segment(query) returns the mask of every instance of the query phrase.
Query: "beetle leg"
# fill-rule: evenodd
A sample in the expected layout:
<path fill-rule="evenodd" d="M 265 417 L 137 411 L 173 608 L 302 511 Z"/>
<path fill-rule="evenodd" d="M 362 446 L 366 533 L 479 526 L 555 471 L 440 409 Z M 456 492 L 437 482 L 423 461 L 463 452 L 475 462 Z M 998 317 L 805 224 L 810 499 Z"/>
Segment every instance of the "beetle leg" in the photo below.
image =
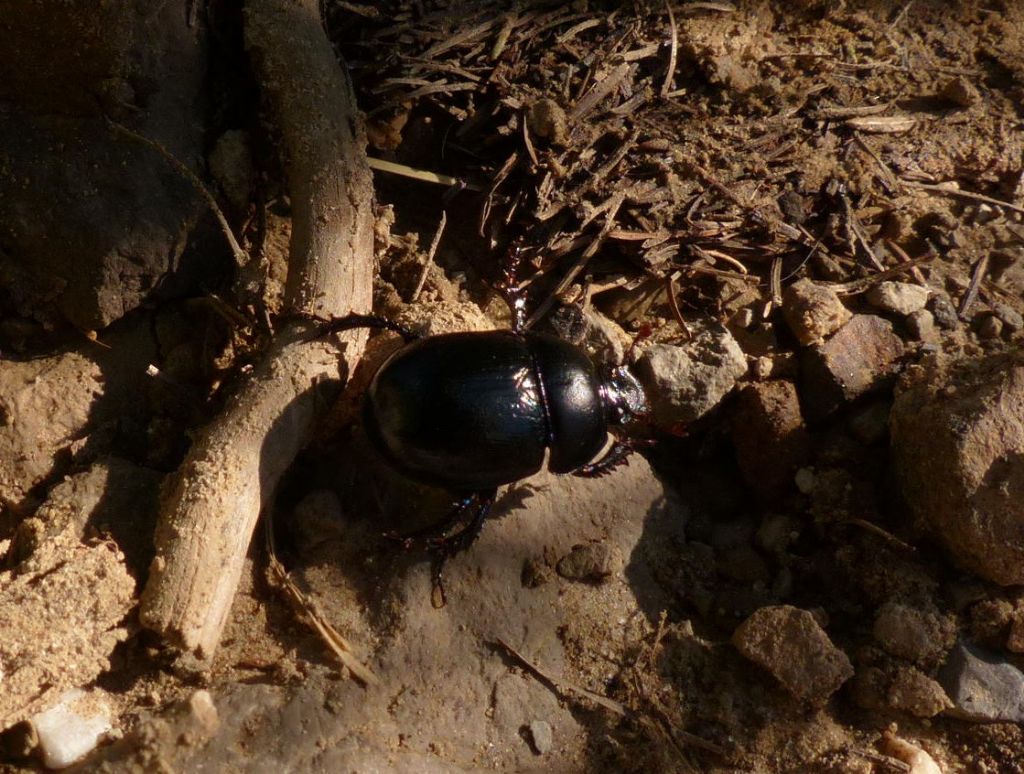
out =
<path fill-rule="evenodd" d="M 432 541 L 433 559 L 433 588 L 432 603 L 435 608 L 442 608 L 446 603 L 442 574 L 446 561 L 458 553 L 468 548 L 479 535 L 485 520 L 495 500 L 497 491 L 493 488 L 472 495 L 469 499 L 476 501 L 476 509 L 471 519 L 463 529 L 450 536 L 438 538 Z"/>
<path fill-rule="evenodd" d="M 572 475 L 587 478 L 596 478 L 609 473 L 617 467 L 628 463 L 628 456 L 637 450 L 638 446 L 644 443 L 631 439 L 616 439 L 612 446 L 602 458 L 596 461 L 585 465 L 572 471 Z"/>
<path fill-rule="evenodd" d="M 381 330 L 387 330 L 400 334 L 407 343 L 420 339 L 422 335 L 415 332 L 401 324 L 385 318 L 372 315 L 365 315 L 352 313 L 341 317 L 321 318 L 314 315 L 302 314 L 294 315 L 318 324 L 305 339 L 309 341 L 321 338 L 333 333 L 360 328 L 369 328 Z"/>
<path fill-rule="evenodd" d="M 463 516 L 478 498 L 476 493 L 463 497 L 449 512 L 442 520 L 417 530 L 404 534 L 399 534 L 392 531 L 385 534 L 386 538 L 397 540 L 407 550 L 411 548 L 418 543 L 427 543 L 433 545 L 444 541 L 446 534 L 463 521 Z"/>

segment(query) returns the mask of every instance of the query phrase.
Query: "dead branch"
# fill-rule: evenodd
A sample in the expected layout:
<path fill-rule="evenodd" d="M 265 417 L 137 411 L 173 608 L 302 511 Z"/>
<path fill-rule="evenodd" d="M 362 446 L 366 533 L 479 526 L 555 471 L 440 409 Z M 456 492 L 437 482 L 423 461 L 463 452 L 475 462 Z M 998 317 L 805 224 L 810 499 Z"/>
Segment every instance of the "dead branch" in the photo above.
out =
<path fill-rule="evenodd" d="M 322 344 L 298 342 L 295 323 L 285 325 L 246 385 L 229 402 L 222 414 L 196 438 L 186 459 L 167 487 L 155 541 L 156 555 L 141 602 L 141 621 L 182 653 L 181 666 L 204 668 L 214 653 L 229 612 L 258 515 L 287 467 L 309 438 L 317 418 L 330 402 L 313 386 L 325 381 L 338 388 L 339 359 Z M 317 0 L 250 0 L 245 7 L 245 38 L 269 113 L 279 132 L 293 212 L 293 225 L 285 300 L 287 311 L 327 315 L 369 311 L 372 292 L 372 183 L 365 155 L 365 136 L 348 79 L 322 29 Z M 365 334 L 346 334 L 342 376 L 351 371 L 364 346 Z"/>

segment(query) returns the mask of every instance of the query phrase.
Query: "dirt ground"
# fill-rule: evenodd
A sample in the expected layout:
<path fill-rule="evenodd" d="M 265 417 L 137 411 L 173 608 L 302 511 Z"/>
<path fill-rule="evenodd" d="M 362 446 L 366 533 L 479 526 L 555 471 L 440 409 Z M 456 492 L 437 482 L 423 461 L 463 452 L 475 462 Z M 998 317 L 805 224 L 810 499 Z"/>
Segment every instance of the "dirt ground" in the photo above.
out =
<path fill-rule="evenodd" d="M 0 772 L 42 768 L 27 721 L 71 687 L 87 687 L 107 703 L 112 729 L 80 771 L 315 771 L 1024 772 L 1024 715 L 968 719 L 950 696 L 943 665 L 966 638 L 1011 670 L 1024 670 L 1024 581 L 1018 573 L 1022 516 L 977 551 L 970 532 L 944 537 L 958 464 L 916 472 L 913 460 L 931 454 L 929 429 L 913 423 L 945 398 L 1010 417 L 992 435 L 1024 454 L 1021 413 L 974 385 L 1018 369 L 1024 307 L 1024 4 L 818 0 L 668 3 L 403 1 L 322 4 L 323 28 L 350 73 L 365 121 L 376 199 L 374 310 L 430 332 L 507 327 L 510 315 L 497 291 L 515 245 L 531 323 L 580 342 L 607 363 L 663 345 L 688 353 L 695 397 L 656 414 L 639 433 L 654 442 L 609 476 L 591 480 L 543 473 L 503 490 L 477 543 L 445 567 L 446 606 L 437 609 L 429 560 L 381 536 L 425 525 L 445 514 L 451 494 L 408 482 L 378 460 L 352 406 L 396 337 L 377 335 L 341 401 L 320 416 L 313 441 L 288 469 L 252 540 L 219 648 L 201 673 L 184 667 L 138 617 L 165 486 L 196 436 L 223 412 L 269 344 L 264 321 L 280 317 L 293 223 L 286 168 L 242 39 L 242 14 L 233 3 L 131 3 L 90 15 L 38 0 L 27 14 L 0 0 L 0 63 L 29 62 L 0 91 L 0 414 L 0 690 L 29 697 L 0 708 Z M 803 339 L 791 287 L 809 277 L 839 300 L 833 329 Z M 865 389 L 829 369 L 828 343 L 863 323 Z M 788 621 L 791 607 L 802 611 L 792 664 L 782 642 L 760 662 L 752 620 Z M 330 624 L 377 682 L 353 680 L 311 620 Z M 252 262 L 238 263 L 192 176 L 203 181 Z M 883 280 L 928 289 L 914 310 L 878 297 Z M 277 556 L 302 600 L 298 605 L 270 566 L 264 523 L 270 518 Z M 78 634 L 41 656 L 31 645 L 72 619 Z M 1002 495 L 1021 493 L 1023 469 L 1013 460 Z M 739 354 L 740 372 L 724 378 L 727 339 Z"/>

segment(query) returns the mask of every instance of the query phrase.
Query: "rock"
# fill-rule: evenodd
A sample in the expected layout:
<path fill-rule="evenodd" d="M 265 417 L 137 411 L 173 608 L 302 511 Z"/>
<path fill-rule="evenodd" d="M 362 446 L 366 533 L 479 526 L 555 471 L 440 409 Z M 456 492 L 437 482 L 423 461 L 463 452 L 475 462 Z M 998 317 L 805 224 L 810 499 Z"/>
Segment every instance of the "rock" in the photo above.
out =
<path fill-rule="evenodd" d="M 206 128 L 204 110 L 208 39 L 174 3 L 150 6 L 136 2 L 89 8 L 58 3 L 38 5 L 32 13 L 17 13 L 6 3 L 0 13 L 8 23 L 0 33 L 0 68 L 11 75 L 0 87 L 4 112 L 0 135 L 5 160 L 0 175 L 0 223 L 7 266 L 25 271 L 5 291 L 26 318 L 52 317 L 51 306 L 80 330 L 102 329 L 138 305 L 156 289 L 174 291 L 227 269 L 218 250 L 185 251 L 191 235 L 208 211 L 189 180 L 153 148 L 110 127 L 111 117 L 154 142 L 199 175 Z"/>
<path fill-rule="evenodd" d="M 929 290 L 919 285 L 901 282 L 885 281 L 871 288 L 866 294 L 866 298 L 869 303 L 882 311 L 906 316 L 925 308 L 929 295 Z"/>
<path fill-rule="evenodd" d="M 977 324 L 977 333 L 980 338 L 986 340 L 997 339 L 1002 335 L 1003 323 L 997 316 L 990 314 L 984 314 Z"/>
<path fill-rule="evenodd" d="M 939 679 L 954 705 L 949 714 L 968 720 L 1024 723 L 1024 673 L 998 655 L 984 650 L 966 641 L 961 639 L 938 675 Z"/>
<path fill-rule="evenodd" d="M 124 567 L 124 558 L 109 541 L 87 546 L 42 546 L 40 552 L 51 549 L 48 563 L 40 563 L 37 571 L 18 574 L 0 570 L 0 685 L 0 731 L 34 715 L 47 706 L 52 706 L 66 690 L 89 684 L 109 666 L 109 659 L 115 647 L 128 636 L 122 624 L 135 602 L 135 583 Z"/>
<path fill-rule="evenodd" d="M 532 742 L 535 750 L 538 755 L 544 755 L 552 749 L 553 743 L 553 734 L 551 726 L 548 722 L 541 720 L 533 720 L 529 726 Z"/>
<path fill-rule="evenodd" d="M 1019 331 L 1024 327 L 1024 317 L 1018 311 L 1006 304 L 999 303 L 993 306 L 993 312 L 1003 324 L 1004 328 L 1012 333 Z"/>
<path fill-rule="evenodd" d="M 981 97 L 976 87 L 964 77 L 958 76 L 947 81 L 940 90 L 939 96 L 956 107 L 968 108 L 978 103 Z"/>
<path fill-rule="evenodd" d="M 897 369 L 899 357 L 903 354 L 903 344 L 888 321 L 874 315 L 856 315 L 827 341 L 805 351 L 802 360 L 801 397 L 809 419 L 821 419 L 833 412 L 842 404 L 883 386 Z"/>
<path fill-rule="evenodd" d="M 57 704 L 31 718 L 38 740 L 38 747 L 44 766 L 50 769 L 63 769 L 78 761 L 94 749 L 102 737 L 112 730 L 112 711 L 104 692 L 96 689 L 88 693 L 79 689 L 73 689 L 62 695 Z"/>
<path fill-rule="evenodd" d="M 599 582 L 607 578 L 616 571 L 618 563 L 611 548 L 602 542 L 593 542 L 572 547 L 570 552 L 561 558 L 556 565 L 556 569 L 559 575 L 569 580 L 589 582 Z"/>
<path fill-rule="evenodd" d="M 646 348 L 636 364 L 636 372 L 646 390 L 652 406 L 652 415 L 655 423 L 667 427 L 694 421 L 715 407 L 747 371 L 746 359 L 737 342 L 724 326 L 711 323 L 703 326 L 693 326 L 693 337 L 681 345 L 653 344 Z"/>
<path fill-rule="evenodd" d="M 887 730 L 878 744 L 880 750 L 884 753 L 907 765 L 907 774 L 944 774 L 942 770 L 932 757 L 924 750 L 917 746 L 895 736 L 892 731 Z"/>
<path fill-rule="evenodd" d="M 527 113 L 527 123 L 531 132 L 538 137 L 545 139 L 553 145 L 557 146 L 564 145 L 568 135 L 568 121 L 565 111 L 559 103 L 551 99 L 540 99 L 530 104 Z"/>
<path fill-rule="evenodd" d="M 955 306 L 947 295 L 940 293 L 932 296 L 927 306 L 933 314 L 935 322 L 943 329 L 950 330 L 955 329 L 959 324 L 959 317 Z"/>
<path fill-rule="evenodd" d="M 848 423 L 849 430 L 854 437 L 863 444 L 872 445 L 887 436 L 891 404 L 887 401 L 873 402 L 852 415 Z"/>
<path fill-rule="evenodd" d="M 791 544 L 798 539 L 800 532 L 800 522 L 790 513 L 767 513 L 756 533 L 756 542 L 758 546 L 768 553 L 779 556 L 783 555 Z"/>
<path fill-rule="evenodd" d="M 889 686 L 887 697 L 888 706 L 896 710 L 906 712 L 920 718 L 931 718 L 954 706 L 940 684 L 916 668 L 907 666 L 899 668 Z"/>
<path fill-rule="evenodd" d="M 731 424 L 731 433 L 739 466 L 746 482 L 765 500 L 778 499 L 792 487 L 793 473 L 810 459 L 810 440 L 803 422 L 796 387 L 792 382 L 778 380 L 749 384 L 739 394 Z"/>
<path fill-rule="evenodd" d="M 751 545 L 742 545 L 727 549 L 718 553 L 717 566 L 719 575 L 734 581 L 750 584 L 760 582 L 762 586 L 767 584 L 771 577 L 768 567 L 765 561 Z"/>
<path fill-rule="evenodd" d="M 937 665 L 953 645 L 956 637 L 956 624 L 953 619 L 935 612 L 926 611 L 897 602 L 888 602 L 879 608 L 873 630 L 874 639 L 890 654 L 924 665 Z"/>
<path fill-rule="evenodd" d="M 933 341 L 936 337 L 935 319 L 932 313 L 926 309 L 920 309 L 907 316 L 906 321 L 907 330 L 913 338 L 919 341 Z"/>
<path fill-rule="evenodd" d="M 956 563 L 984 578 L 1005 585 L 1024 584 L 1024 352 L 1011 352 L 951 365 L 936 364 L 898 394 L 891 415 L 892 449 L 898 480 L 906 500 L 920 523 L 942 543 Z"/>
<path fill-rule="evenodd" d="M 794 481 L 798 489 L 802 494 L 807 495 L 811 494 L 817 486 L 817 476 L 813 469 L 808 467 L 798 469 L 794 477 Z"/>
<path fill-rule="evenodd" d="M 63 450 L 70 450 L 72 439 L 80 438 L 87 433 L 94 404 L 103 393 L 104 379 L 100 364 L 77 354 L 69 354 L 22 362 L 5 361 L 0 369 L 0 503 L 19 503 L 31 488 L 53 472 L 54 458 Z"/>
<path fill-rule="evenodd" d="M 589 309 L 585 314 L 586 331 L 583 343 L 587 351 L 599 362 L 614 366 L 624 364 L 626 353 L 632 343 L 631 337 L 616 323 L 594 309 Z"/>
<path fill-rule="evenodd" d="M 810 612 L 789 606 L 774 606 L 759 609 L 740 625 L 733 634 L 732 642 L 742 655 L 766 669 L 794 696 L 815 705 L 823 705 L 835 691 L 855 673 L 847 656 L 833 644 Z"/>
<path fill-rule="evenodd" d="M 837 294 L 829 287 L 803 278 L 787 288 L 784 293 L 782 311 L 784 318 L 798 341 L 804 346 L 818 343 L 839 329 L 851 319 L 851 314 L 842 303 Z"/>

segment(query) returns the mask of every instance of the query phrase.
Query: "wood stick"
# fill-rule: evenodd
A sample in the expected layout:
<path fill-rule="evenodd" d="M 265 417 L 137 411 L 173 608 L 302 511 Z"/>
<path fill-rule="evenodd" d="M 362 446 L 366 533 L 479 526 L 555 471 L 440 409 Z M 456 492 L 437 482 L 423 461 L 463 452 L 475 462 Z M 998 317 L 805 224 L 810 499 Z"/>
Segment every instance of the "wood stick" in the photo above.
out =
<path fill-rule="evenodd" d="M 327 382 L 327 391 L 337 391 L 339 368 L 346 377 L 362 352 L 366 336 L 364 331 L 343 334 L 345 349 L 342 361 L 321 342 L 301 343 L 298 322 L 285 324 L 248 382 L 230 400 L 221 415 L 197 437 L 179 471 L 173 474 L 166 490 L 155 541 L 156 555 L 141 603 L 140 618 L 143 625 L 162 634 L 167 644 L 180 651 L 179 667 L 205 669 L 217 647 L 231 607 L 258 515 L 296 454 L 308 442 L 318 418 L 330 403 L 316 385 Z M 318 0 L 248 0 L 245 7 L 245 37 L 267 108 L 279 134 L 293 215 L 289 265 L 285 294 L 285 310 L 326 316 L 371 310 L 373 240 L 372 181 L 365 154 L 365 135 L 350 83 L 321 27 Z"/>

